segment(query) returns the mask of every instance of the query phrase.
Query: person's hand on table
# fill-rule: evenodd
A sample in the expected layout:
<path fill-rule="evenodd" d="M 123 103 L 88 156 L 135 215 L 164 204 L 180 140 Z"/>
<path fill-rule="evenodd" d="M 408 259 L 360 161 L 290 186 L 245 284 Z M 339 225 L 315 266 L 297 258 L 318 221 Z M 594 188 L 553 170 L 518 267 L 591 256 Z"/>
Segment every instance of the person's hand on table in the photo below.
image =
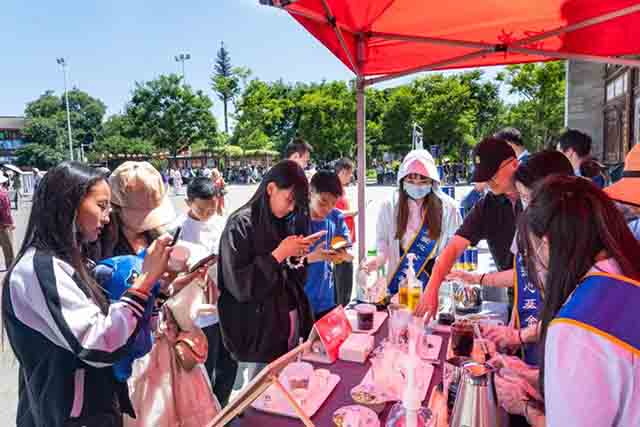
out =
<path fill-rule="evenodd" d="M 473 273 L 462 271 L 453 271 L 446 276 L 446 280 L 459 280 L 464 282 L 467 284 L 479 284 L 481 275 Z"/>
<path fill-rule="evenodd" d="M 492 341 L 496 344 L 497 348 L 503 350 L 512 350 L 518 347 L 522 344 L 519 335 L 519 330 L 508 326 L 496 325 L 491 325 L 487 326 L 481 326 L 483 337 Z"/>
<path fill-rule="evenodd" d="M 419 317 L 423 317 L 428 311 L 429 317 L 426 321 L 430 321 L 435 315 L 438 311 L 439 301 L 438 296 L 439 290 L 432 286 L 427 286 L 426 291 L 422 294 L 419 302 L 415 310 L 414 309 L 414 314 Z"/>

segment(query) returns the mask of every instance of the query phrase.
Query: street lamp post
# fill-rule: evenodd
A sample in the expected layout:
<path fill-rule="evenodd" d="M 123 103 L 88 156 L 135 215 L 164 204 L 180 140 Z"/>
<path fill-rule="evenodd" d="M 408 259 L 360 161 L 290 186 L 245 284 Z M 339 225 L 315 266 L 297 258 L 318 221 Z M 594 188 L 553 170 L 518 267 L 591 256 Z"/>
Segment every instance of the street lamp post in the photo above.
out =
<path fill-rule="evenodd" d="M 181 54 L 175 56 L 175 61 L 177 62 L 181 62 L 182 70 L 183 85 L 184 84 L 186 84 L 185 69 L 185 61 L 192 59 L 189 53 L 179 53 Z"/>
<path fill-rule="evenodd" d="M 67 124 L 69 147 L 69 159 L 73 161 L 73 147 L 71 130 L 70 115 L 68 96 L 67 83 L 67 73 L 66 68 L 67 64 L 64 58 L 61 57 L 56 59 L 57 63 L 62 67 L 64 78 L 64 87 L 66 110 L 67 120 Z"/>

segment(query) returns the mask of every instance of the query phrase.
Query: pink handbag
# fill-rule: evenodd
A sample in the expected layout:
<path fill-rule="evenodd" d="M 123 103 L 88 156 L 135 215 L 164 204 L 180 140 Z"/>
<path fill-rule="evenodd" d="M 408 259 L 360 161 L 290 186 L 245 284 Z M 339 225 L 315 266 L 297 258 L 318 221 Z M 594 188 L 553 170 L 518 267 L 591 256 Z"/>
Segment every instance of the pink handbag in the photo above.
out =
<path fill-rule="evenodd" d="M 125 416 L 124 427 L 203 427 L 213 420 L 221 408 L 213 392 L 206 371 L 201 363 L 194 364 L 193 368 L 188 370 L 183 367 L 176 356 L 175 346 L 179 338 L 179 331 L 174 319 L 167 307 L 163 307 L 163 320 L 151 352 L 134 363 L 132 375 L 128 382 L 131 399 L 136 413 L 136 419 Z"/>

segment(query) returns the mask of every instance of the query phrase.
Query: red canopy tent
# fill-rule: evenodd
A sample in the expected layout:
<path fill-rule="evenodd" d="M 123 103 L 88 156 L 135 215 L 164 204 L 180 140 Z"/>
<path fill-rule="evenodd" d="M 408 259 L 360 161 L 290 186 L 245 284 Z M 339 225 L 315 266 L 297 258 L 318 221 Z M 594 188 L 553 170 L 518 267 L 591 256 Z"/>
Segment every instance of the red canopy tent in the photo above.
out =
<path fill-rule="evenodd" d="M 423 71 L 535 62 L 553 59 L 571 59 L 640 67 L 640 60 L 618 57 L 640 53 L 640 0 L 460 0 L 450 5 L 433 0 L 260 0 L 260 3 L 284 9 L 356 74 L 357 82 L 358 203 L 360 212 L 365 212 L 366 161 L 364 148 L 365 134 L 365 87 L 383 81 Z M 365 256 L 365 216 L 360 214 L 358 224 L 360 260 Z"/>

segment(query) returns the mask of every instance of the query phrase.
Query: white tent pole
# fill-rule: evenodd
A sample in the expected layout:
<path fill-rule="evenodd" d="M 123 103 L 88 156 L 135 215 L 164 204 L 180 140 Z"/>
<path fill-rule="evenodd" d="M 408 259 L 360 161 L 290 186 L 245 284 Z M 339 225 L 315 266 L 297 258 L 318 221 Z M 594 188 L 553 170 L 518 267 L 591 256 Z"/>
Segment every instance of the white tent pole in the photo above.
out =
<path fill-rule="evenodd" d="M 367 176 L 365 143 L 366 127 L 366 110 L 365 87 L 365 81 L 363 75 L 358 75 L 356 81 L 356 129 L 357 151 L 357 163 L 358 211 L 358 226 L 357 230 L 358 250 L 358 261 L 363 260 L 366 254 L 366 191 L 365 191 Z"/>

